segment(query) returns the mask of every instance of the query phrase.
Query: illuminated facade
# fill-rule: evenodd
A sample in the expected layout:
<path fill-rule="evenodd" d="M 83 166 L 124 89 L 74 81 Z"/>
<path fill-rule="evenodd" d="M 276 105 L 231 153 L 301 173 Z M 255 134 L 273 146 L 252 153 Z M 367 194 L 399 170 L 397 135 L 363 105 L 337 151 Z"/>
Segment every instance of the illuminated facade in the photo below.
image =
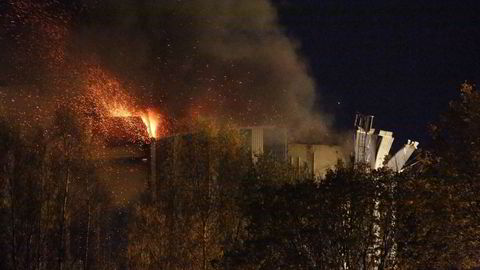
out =
<path fill-rule="evenodd" d="M 390 149 L 394 140 L 393 132 L 380 130 L 378 133 L 372 128 L 373 124 L 373 116 L 357 114 L 355 122 L 356 132 L 354 142 L 354 160 L 355 164 L 364 164 L 373 169 L 378 169 L 386 166 L 388 168 L 396 172 L 401 172 L 404 168 L 407 162 L 416 149 L 419 143 L 415 141 L 408 140 L 406 144 L 392 157 L 386 161 L 389 156 Z"/>

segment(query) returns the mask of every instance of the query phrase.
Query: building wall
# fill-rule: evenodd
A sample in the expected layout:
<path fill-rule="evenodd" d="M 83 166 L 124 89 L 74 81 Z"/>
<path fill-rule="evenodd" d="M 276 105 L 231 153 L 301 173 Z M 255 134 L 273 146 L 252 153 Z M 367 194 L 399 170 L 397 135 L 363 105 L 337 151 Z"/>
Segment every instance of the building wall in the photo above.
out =
<path fill-rule="evenodd" d="M 125 143 L 127 144 L 102 147 L 97 151 L 98 173 L 102 183 L 106 188 L 110 199 L 115 206 L 124 206 L 135 200 L 142 195 L 146 185 L 146 182 L 149 178 L 148 145 L 133 143 Z"/>
<path fill-rule="evenodd" d="M 339 160 L 346 161 L 347 159 L 343 153 L 341 147 L 333 145 L 305 144 L 292 143 L 288 145 L 288 154 L 290 162 L 293 166 L 300 169 L 305 168 L 306 172 L 311 176 L 318 177 L 324 177 L 328 169 L 332 169 L 335 167 Z"/>
<path fill-rule="evenodd" d="M 251 142 L 249 142 L 251 146 L 250 148 L 252 153 L 252 159 L 256 161 L 258 155 L 260 155 L 264 153 L 264 135 L 263 128 L 257 127 L 253 128 L 251 128 Z"/>
<path fill-rule="evenodd" d="M 240 128 L 240 132 L 245 138 L 245 145 L 252 155 L 252 159 L 255 161 L 257 160 L 257 156 L 263 154 L 270 155 L 279 160 L 287 160 L 287 132 L 285 128 L 280 128 L 268 126 L 256 126 L 254 127 L 248 127 Z"/>
<path fill-rule="evenodd" d="M 156 142 L 156 155 L 155 166 L 151 166 L 151 148 L 147 141 L 142 143 L 115 138 L 107 141 L 106 147 L 99 151 L 98 160 L 102 162 L 101 169 L 102 178 L 110 193 L 112 200 L 119 205 L 124 205 L 141 195 L 146 189 L 156 195 L 156 189 L 162 189 L 163 184 L 171 177 L 162 169 L 176 166 L 175 162 L 178 146 L 188 150 L 194 140 L 198 144 L 198 139 L 194 133 L 187 134 L 177 134 L 169 137 L 159 138 Z M 333 169 L 339 160 L 347 160 L 339 146 L 314 144 L 288 143 L 287 129 L 267 126 L 244 127 L 240 129 L 245 138 L 245 145 L 251 152 L 254 162 L 258 155 L 265 154 L 272 156 L 280 161 L 289 161 L 296 168 L 304 168 L 308 175 L 323 178 L 328 169 Z M 199 159 L 203 153 L 197 153 L 193 147 L 191 150 L 181 152 L 191 154 L 192 162 Z M 151 168 L 155 168 L 156 173 L 152 175 Z M 173 172 L 168 169 L 168 173 Z"/>
<path fill-rule="evenodd" d="M 122 207 L 137 199 L 144 191 L 150 174 L 148 134 L 144 125 L 140 117 L 112 117 L 105 120 L 102 126 L 107 128 L 99 129 L 95 131 L 98 135 L 97 149 L 95 158 L 97 162 L 97 171 L 111 201 L 116 206 Z"/>

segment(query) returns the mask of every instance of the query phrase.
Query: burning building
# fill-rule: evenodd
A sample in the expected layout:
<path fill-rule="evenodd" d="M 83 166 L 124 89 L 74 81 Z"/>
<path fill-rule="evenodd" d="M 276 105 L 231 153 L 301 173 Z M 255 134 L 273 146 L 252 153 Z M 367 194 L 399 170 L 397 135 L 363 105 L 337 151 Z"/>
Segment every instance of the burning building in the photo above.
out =
<path fill-rule="evenodd" d="M 152 120 L 156 118 L 146 116 L 111 117 L 107 119 L 110 128 L 108 133 L 99 132 L 104 139 L 104 147 L 100 153 L 107 184 L 111 186 L 114 201 L 121 203 L 142 193 L 146 187 L 150 197 L 155 200 L 160 183 L 158 179 L 167 179 L 171 177 L 161 169 L 178 166 L 175 162 L 180 151 L 178 147 L 182 147 L 181 153 L 190 155 L 185 160 L 190 160 L 192 164 L 197 163 L 202 166 L 208 163 L 210 158 L 206 152 L 209 142 L 207 138 L 203 138 L 201 133 L 180 133 L 158 138 L 155 130 L 158 123 Z M 288 136 L 287 129 L 273 126 L 251 126 L 237 128 L 243 139 L 242 143 L 253 162 L 257 162 L 260 155 L 266 155 L 279 161 L 288 162 L 300 174 L 308 177 L 323 178 L 329 169 L 333 169 L 340 161 L 345 163 L 349 161 L 348 154 L 342 146 L 317 143 L 305 143 L 296 141 Z M 392 132 L 381 130 L 377 132 L 373 128 L 373 116 L 357 115 L 355 122 L 357 129 L 355 134 L 352 161 L 356 164 L 365 164 L 372 169 L 378 169 L 385 166 L 397 172 L 402 171 L 409 158 L 417 148 L 418 142 L 410 141 L 392 157 L 388 158 L 394 138 Z"/>

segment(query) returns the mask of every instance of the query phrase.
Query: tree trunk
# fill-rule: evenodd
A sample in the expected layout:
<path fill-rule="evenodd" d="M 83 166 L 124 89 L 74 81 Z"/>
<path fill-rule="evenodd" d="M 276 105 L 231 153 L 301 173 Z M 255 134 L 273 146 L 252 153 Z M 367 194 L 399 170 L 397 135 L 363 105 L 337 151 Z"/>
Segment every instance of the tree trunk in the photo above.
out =
<path fill-rule="evenodd" d="M 45 200 L 44 196 L 45 182 L 45 170 L 44 165 L 42 165 L 41 178 L 41 184 L 39 197 L 40 199 L 39 213 L 37 225 L 37 238 L 38 240 L 36 250 L 36 265 L 35 269 L 40 269 L 41 267 L 41 262 L 43 247 L 43 230 L 42 226 L 43 214 L 44 200 Z M 43 164 L 45 164 L 45 160 L 43 158 Z"/>
<path fill-rule="evenodd" d="M 66 151 L 65 155 L 66 165 L 66 173 L 64 183 L 64 193 L 62 209 L 62 220 L 61 225 L 60 252 L 58 261 L 60 270 L 63 270 L 65 261 L 67 258 L 67 248 L 69 248 L 69 243 L 65 240 L 71 235 L 67 234 L 67 217 L 68 219 L 67 213 L 68 199 L 70 180 L 70 173 L 69 154 L 67 148 L 67 143 L 64 138 L 64 151 Z"/>
<path fill-rule="evenodd" d="M 16 220 L 15 203 L 15 199 L 14 197 L 15 193 L 15 189 L 13 181 L 11 177 L 9 177 L 10 193 L 10 209 L 11 241 L 11 252 L 12 266 L 14 270 L 17 269 L 17 265 L 16 246 L 16 225 L 15 218 Z"/>
<path fill-rule="evenodd" d="M 202 269 L 205 270 L 207 269 L 207 254 L 206 242 L 207 238 L 206 231 L 206 221 L 204 220 L 202 220 Z"/>
<path fill-rule="evenodd" d="M 100 222 L 98 219 L 98 213 L 96 214 L 97 220 L 95 224 L 96 226 L 95 231 L 96 241 L 95 246 L 96 244 L 96 257 L 95 261 L 96 263 L 95 268 L 100 269 L 104 264 L 104 259 L 103 261 L 104 256 L 104 252 L 103 248 L 101 249 L 100 243 L 101 243 L 100 239 L 101 241 L 100 232 L 101 234 L 100 226 Z M 95 211 L 98 212 L 98 209 Z"/>
<path fill-rule="evenodd" d="M 87 194 L 88 198 L 87 200 L 88 214 L 86 238 L 85 245 L 84 264 L 84 268 L 85 270 L 88 269 L 88 259 L 89 245 L 89 241 L 91 222 L 91 206 L 90 202 L 89 185 L 88 176 L 87 179 Z"/>

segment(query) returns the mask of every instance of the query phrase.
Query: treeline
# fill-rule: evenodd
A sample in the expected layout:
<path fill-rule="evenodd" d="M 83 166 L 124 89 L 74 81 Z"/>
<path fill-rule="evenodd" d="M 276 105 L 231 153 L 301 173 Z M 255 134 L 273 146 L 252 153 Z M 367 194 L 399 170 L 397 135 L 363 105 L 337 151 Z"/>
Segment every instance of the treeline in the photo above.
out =
<path fill-rule="evenodd" d="M 313 179 L 284 163 L 266 155 L 253 164 L 251 154 L 245 147 L 242 135 L 232 128 L 201 123 L 196 134 L 173 137 L 158 142 L 156 183 L 139 199 L 126 206 L 127 220 L 123 225 L 112 221 L 112 207 L 97 172 L 103 168 L 101 162 L 94 158 L 94 134 L 68 108 L 58 111 L 51 126 L 24 134 L 5 121 L 0 123 L 1 200 L 0 205 L 0 269 L 470 269 L 480 265 L 480 95 L 472 84 L 462 84 L 459 99 L 451 102 L 447 111 L 431 129 L 431 143 L 417 158 L 417 164 L 400 173 L 384 170 L 371 171 L 359 166 L 341 163 L 323 179 Z M 125 234 L 124 238 L 115 238 L 120 234 Z"/>
<path fill-rule="evenodd" d="M 0 269 L 52 269 L 101 268 L 105 265 L 115 265 L 108 253 L 113 248 L 105 246 L 109 237 L 107 214 L 109 206 L 105 192 L 98 181 L 96 170 L 100 164 L 95 164 L 92 154 L 92 134 L 88 134 L 84 125 L 72 111 L 66 108 L 61 108 L 56 111 L 54 119 L 48 127 L 31 127 L 22 129 L 14 123 L 2 118 L 0 122 L 0 190 L 1 194 L 0 211 Z"/>

